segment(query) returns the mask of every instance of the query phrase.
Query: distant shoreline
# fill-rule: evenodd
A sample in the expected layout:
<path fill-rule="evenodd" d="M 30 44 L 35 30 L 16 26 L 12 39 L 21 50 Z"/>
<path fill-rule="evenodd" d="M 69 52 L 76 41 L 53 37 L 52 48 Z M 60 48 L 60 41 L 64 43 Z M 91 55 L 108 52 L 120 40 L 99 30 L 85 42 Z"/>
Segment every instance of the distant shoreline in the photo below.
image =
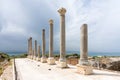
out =
<path fill-rule="evenodd" d="M 88 52 L 88 55 L 91 56 L 120 56 L 120 53 L 112 52 L 114 53 L 110 52 L 111 53 L 107 52 Z M 28 53 L 26 52 L 4 52 L 11 56 L 14 55 L 18 55 Z M 68 54 L 80 54 L 80 52 L 78 51 L 69 51 L 65 54 L 67 55 Z M 55 51 L 54 54 L 59 54 L 59 51 Z M 46 51 L 46 54 L 50 53 Z"/>

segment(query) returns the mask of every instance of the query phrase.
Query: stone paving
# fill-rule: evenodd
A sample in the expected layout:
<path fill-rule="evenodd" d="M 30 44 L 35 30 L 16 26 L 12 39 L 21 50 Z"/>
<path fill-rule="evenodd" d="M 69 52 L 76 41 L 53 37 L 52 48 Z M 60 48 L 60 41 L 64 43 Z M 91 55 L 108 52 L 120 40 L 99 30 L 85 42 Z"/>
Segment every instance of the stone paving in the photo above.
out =
<path fill-rule="evenodd" d="M 23 60 L 23 58 L 21 59 L 17 59 L 15 60 L 16 64 L 17 70 L 18 71 L 20 80 L 108 80 L 106 79 L 110 80 L 108 79 L 113 80 L 120 80 L 120 73 L 117 73 L 105 71 L 97 70 L 93 70 L 93 74 L 91 75 L 83 75 L 78 73 L 76 67 L 76 66 L 69 65 L 68 64 L 69 68 L 63 69 L 57 67 L 57 65 L 48 65 L 47 63 L 43 63 L 33 60 L 25 58 Z"/>

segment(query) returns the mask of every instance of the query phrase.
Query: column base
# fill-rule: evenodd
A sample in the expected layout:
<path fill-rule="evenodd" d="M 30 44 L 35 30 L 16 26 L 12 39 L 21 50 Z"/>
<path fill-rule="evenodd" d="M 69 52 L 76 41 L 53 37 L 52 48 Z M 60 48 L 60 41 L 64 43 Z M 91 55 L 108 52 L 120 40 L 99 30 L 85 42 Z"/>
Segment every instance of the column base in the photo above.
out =
<path fill-rule="evenodd" d="M 42 57 L 41 60 L 42 63 L 47 63 L 47 58 Z"/>
<path fill-rule="evenodd" d="M 37 57 L 36 60 L 39 61 L 42 59 Z"/>
<path fill-rule="evenodd" d="M 49 59 L 48 57 L 47 63 L 50 65 L 54 65 L 55 64 L 55 60 L 54 57 L 50 57 Z"/>
<path fill-rule="evenodd" d="M 30 59 L 32 59 L 32 56 L 30 56 Z"/>
<path fill-rule="evenodd" d="M 62 61 L 60 59 L 57 63 L 57 67 L 62 68 L 68 68 L 68 66 L 66 60 Z"/>
<path fill-rule="evenodd" d="M 32 59 L 35 57 L 31 56 L 31 60 Z"/>
<path fill-rule="evenodd" d="M 36 57 L 34 55 L 33 60 L 36 60 Z"/>
<path fill-rule="evenodd" d="M 87 65 L 83 65 L 77 64 L 77 72 L 81 73 L 79 74 L 89 75 L 93 73 L 93 70 L 91 66 Z"/>
<path fill-rule="evenodd" d="M 29 56 L 26 57 L 29 58 L 30 58 L 30 54 Z"/>
<path fill-rule="evenodd" d="M 29 58 L 29 56 L 26 57 Z"/>

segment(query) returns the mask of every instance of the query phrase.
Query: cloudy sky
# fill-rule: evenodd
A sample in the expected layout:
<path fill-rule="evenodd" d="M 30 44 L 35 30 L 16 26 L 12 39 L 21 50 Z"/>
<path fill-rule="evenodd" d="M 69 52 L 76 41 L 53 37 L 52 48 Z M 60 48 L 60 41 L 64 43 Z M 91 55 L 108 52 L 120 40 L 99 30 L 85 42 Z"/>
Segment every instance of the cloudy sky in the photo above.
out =
<path fill-rule="evenodd" d="M 31 35 L 33 38 L 33 40 L 37 40 L 40 45 L 41 45 L 41 38 L 42 28 L 46 29 L 46 41 L 47 45 L 46 48 L 48 52 L 49 26 L 48 20 L 52 18 L 54 21 L 54 49 L 55 51 L 59 51 L 60 25 L 59 27 L 60 18 L 59 13 L 56 11 L 60 8 L 63 7 L 67 9 L 66 16 L 66 47 L 67 51 L 79 51 L 80 47 L 80 28 L 82 24 L 86 23 L 88 24 L 89 48 L 89 52 L 120 52 L 120 4 L 120 0 L 0 0 L 0 51 L 26 51 L 27 49 L 27 40 Z"/>

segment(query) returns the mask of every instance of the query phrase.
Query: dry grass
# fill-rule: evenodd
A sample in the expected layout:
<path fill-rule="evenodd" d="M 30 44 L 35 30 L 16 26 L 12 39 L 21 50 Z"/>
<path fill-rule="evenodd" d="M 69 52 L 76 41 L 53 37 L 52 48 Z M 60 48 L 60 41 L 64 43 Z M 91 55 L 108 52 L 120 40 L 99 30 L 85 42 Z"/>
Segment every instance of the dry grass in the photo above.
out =
<path fill-rule="evenodd" d="M 3 71 L 2 67 L 1 69 L 0 67 L 0 75 L 2 75 Z"/>

